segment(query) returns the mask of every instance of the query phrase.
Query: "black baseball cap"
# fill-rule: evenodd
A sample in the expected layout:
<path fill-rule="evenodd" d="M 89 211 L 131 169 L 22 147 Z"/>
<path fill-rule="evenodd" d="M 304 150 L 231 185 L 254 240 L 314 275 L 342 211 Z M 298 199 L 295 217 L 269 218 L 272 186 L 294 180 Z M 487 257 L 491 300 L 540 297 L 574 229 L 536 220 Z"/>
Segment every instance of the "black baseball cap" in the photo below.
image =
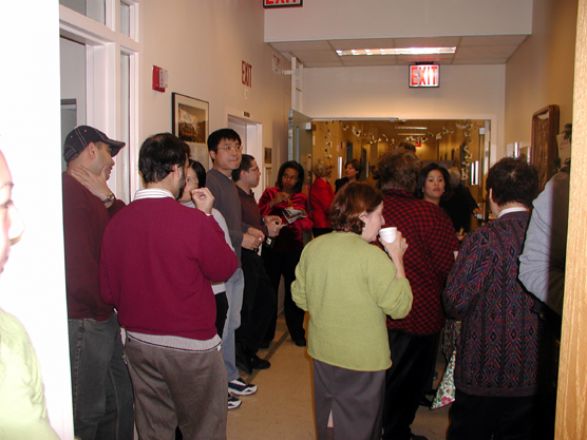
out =
<path fill-rule="evenodd" d="M 75 127 L 65 138 L 63 156 L 65 161 L 68 162 L 71 160 L 85 149 L 90 142 L 102 142 L 110 146 L 111 154 L 113 158 L 125 144 L 125 142 L 113 140 L 107 137 L 104 133 L 97 129 L 86 125 Z"/>

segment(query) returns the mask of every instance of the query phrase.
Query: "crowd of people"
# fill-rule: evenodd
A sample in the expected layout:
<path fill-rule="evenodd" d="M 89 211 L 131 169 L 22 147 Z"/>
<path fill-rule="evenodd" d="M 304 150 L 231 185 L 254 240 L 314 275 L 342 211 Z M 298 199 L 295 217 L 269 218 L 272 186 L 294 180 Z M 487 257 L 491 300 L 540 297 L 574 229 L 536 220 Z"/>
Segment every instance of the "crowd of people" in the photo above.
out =
<path fill-rule="evenodd" d="M 269 361 L 258 356 L 258 349 L 270 347 L 275 335 L 278 290 L 283 277 L 285 322 L 293 344 L 306 348 L 312 360 L 316 438 L 425 440 L 410 429 L 423 396 L 431 390 L 441 335 L 448 333 L 456 358 L 454 402 L 451 407 L 447 439 L 552 439 L 556 388 L 556 351 L 562 300 L 564 245 L 552 246 L 552 193 L 568 198 L 568 169 L 556 175 L 539 197 L 537 171 L 521 159 L 503 158 L 490 168 L 487 179 L 487 198 L 494 220 L 474 230 L 469 221 L 477 205 L 455 171 L 433 163 L 423 167 L 411 149 L 400 149 L 384 155 L 377 165 L 378 188 L 359 180 L 360 165 L 351 160 L 335 192 L 329 182 L 333 168 L 320 160 L 312 169 L 313 183 L 306 186 L 304 167 L 294 160 L 282 163 L 274 186 L 265 189 L 257 203 L 253 192 L 262 175 L 254 157 L 245 153 L 238 133 L 228 127 L 211 133 L 207 141 L 212 167 L 208 172 L 204 165 L 191 159 L 188 145 L 170 132 L 152 135 L 141 144 L 138 167 L 143 183 L 128 206 L 116 198 L 107 183 L 117 154 L 124 145 L 91 126 L 79 126 L 66 137 L 64 145 L 63 201 L 66 277 L 75 436 L 80 439 L 132 440 L 135 426 L 141 439 L 226 439 L 227 412 L 241 406 L 242 398 L 258 391 L 239 374 L 271 368 Z M 9 426 L 5 432 L 34 433 L 34 438 L 56 438 L 48 423 L 34 353 L 19 323 L 0 310 L 3 335 L 0 352 L 15 350 L 4 335 L 13 334 L 24 353 L 11 351 L 11 357 L 25 356 L 14 371 L 32 378 L 31 391 L 8 389 L 6 381 L 0 381 L 2 397 L 28 394 L 32 400 L 14 407 L 33 415 Z M 0 194 L 4 194 L 3 210 L 9 210 L 12 183 L 7 165 L 0 154 Z M 11 216 L 2 210 L 2 264 L 8 256 Z M 398 229 L 391 242 L 378 233 L 384 226 Z"/>

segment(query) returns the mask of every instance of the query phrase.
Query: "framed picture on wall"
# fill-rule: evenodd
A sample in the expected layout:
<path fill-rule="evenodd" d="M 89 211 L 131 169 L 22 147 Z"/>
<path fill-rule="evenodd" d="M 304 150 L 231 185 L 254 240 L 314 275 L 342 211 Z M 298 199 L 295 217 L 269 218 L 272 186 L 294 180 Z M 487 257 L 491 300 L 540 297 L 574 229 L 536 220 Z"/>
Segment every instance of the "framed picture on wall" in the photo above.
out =
<path fill-rule="evenodd" d="M 535 112 L 532 118 L 532 135 L 530 152 L 528 152 L 530 161 L 538 170 L 539 176 L 540 186 L 541 190 L 550 177 L 555 173 L 558 154 L 556 136 L 559 130 L 559 107 L 556 105 L 550 105 Z"/>
<path fill-rule="evenodd" d="M 186 142 L 190 148 L 190 158 L 198 161 L 203 164 L 207 170 L 209 167 L 209 156 L 206 141 L 208 136 L 209 124 L 209 102 L 173 92 L 172 95 L 172 132 L 182 140 Z"/>

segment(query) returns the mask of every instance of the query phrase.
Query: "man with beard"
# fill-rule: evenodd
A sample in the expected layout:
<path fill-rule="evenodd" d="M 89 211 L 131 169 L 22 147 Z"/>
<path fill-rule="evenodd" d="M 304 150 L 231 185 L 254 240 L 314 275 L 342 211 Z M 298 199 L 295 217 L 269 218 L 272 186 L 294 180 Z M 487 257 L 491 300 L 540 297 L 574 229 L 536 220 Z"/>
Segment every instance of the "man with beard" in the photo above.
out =
<path fill-rule="evenodd" d="M 99 293 L 99 268 L 100 248 L 104 230 L 111 217 L 124 206 L 108 188 L 107 181 L 114 165 L 113 158 L 125 143 L 110 139 L 102 132 L 90 126 L 79 126 L 70 132 L 65 139 L 63 154 L 67 167 L 63 177 L 63 210 L 66 278 L 71 370 L 75 435 L 83 440 L 131 440 L 133 436 L 133 412 L 132 389 L 126 366 L 123 360 L 119 325 L 113 307 L 103 302 Z"/>
<path fill-rule="evenodd" d="M 172 134 L 162 133 L 147 138 L 141 147 L 139 155 L 139 170 L 146 188 L 136 192 L 134 201 L 110 222 L 104 234 L 101 259 L 101 292 L 103 300 L 117 308 L 120 322 L 127 332 L 126 353 L 135 394 L 136 424 L 140 438 L 145 440 L 172 439 L 177 425 L 185 439 L 220 439 L 226 437 L 226 378 L 220 346 L 221 341 L 215 327 L 216 311 L 211 282 L 224 281 L 233 274 L 237 266 L 235 254 L 226 243 L 223 233 L 211 214 L 214 199 L 206 187 L 192 190 L 192 200 L 198 209 L 190 209 L 177 203 L 185 186 L 185 174 L 189 152 L 188 146 Z"/>

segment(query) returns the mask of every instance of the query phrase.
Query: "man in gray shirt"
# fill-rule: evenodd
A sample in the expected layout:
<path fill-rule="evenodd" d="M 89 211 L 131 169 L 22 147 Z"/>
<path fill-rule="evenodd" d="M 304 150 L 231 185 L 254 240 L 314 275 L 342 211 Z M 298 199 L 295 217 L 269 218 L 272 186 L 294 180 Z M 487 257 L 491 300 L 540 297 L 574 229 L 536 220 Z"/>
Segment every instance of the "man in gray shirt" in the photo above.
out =
<path fill-rule="evenodd" d="M 225 128 L 215 131 L 209 135 L 207 142 L 210 156 L 213 162 L 213 167 L 207 174 L 206 184 L 215 199 L 214 206 L 225 218 L 233 247 L 240 262 L 241 246 L 250 249 L 257 249 L 264 240 L 263 232 L 243 224 L 240 198 L 231 176 L 232 171 L 240 166 L 242 151 L 240 136 L 233 129 Z M 253 394 L 257 391 L 257 385 L 248 384 L 240 377 L 236 366 L 235 343 L 235 331 L 240 325 L 240 317 L 243 299 L 244 279 L 242 269 L 239 267 L 232 277 L 226 283 L 226 291 L 229 307 L 222 337 L 224 361 L 226 367 L 228 379 L 228 392 L 234 396 L 245 396 Z"/>

